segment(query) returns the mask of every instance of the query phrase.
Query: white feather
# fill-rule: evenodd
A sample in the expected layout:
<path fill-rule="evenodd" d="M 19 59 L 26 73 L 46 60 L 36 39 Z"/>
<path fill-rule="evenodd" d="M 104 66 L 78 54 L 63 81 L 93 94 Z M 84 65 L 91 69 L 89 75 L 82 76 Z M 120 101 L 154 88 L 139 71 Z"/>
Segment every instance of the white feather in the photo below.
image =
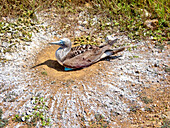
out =
<path fill-rule="evenodd" d="M 112 51 L 107 51 L 99 58 L 102 59 L 108 56 L 112 55 Z"/>

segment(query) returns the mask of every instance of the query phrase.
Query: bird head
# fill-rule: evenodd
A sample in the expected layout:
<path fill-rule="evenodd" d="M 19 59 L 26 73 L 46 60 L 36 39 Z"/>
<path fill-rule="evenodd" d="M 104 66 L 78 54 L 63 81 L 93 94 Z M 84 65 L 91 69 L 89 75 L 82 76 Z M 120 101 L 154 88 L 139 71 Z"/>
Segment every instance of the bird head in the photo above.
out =
<path fill-rule="evenodd" d="M 58 45 L 64 48 L 65 47 L 71 47 L 72 44 L 71 43 L 70 39 L 66 38 L 64 38 L 59 41 L 48 43 L 54 45 Z"/>

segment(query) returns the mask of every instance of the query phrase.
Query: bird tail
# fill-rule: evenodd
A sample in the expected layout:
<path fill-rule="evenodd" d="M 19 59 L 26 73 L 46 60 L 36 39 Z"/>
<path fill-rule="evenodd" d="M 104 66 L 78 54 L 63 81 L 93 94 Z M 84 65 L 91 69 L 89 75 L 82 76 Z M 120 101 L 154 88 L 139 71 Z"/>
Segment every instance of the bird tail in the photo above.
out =
<path fill-rule="evenodd" d="M 100 58 L 101 59 L 102 59 L 109 56 L 113 55 L 126 49 L 127 48 L 134 47 L 134 45 L 132 46 L 126 46 L 113 49 L 106 50 Z"/>
<path fill-rule="evenodd" d="M 101 59 L 102 59 L 115 54 L 124 50 L 126 47 L 120 47 L 122 48 L 118 48 L 107 50 L 105 51 L 100 58 Z"/>
<path fill-rule="evenodd" d="M 118 38 L 114 39 L 116 40 L 109 40 L 108 43 L 110 46 L 114 46 L 112 45 L 117 42 Z"/>
<path fill-rule="evenodd" d="M 122 47 L 120 48 L 116 48 L 111 51 L 112 52 L 112 56 L 113 55 L 124 50 L 125 50 L 126 47 Z"/>
<path fill-rule="evenodd" d="M 129 48 L 137 46 L 138 45 L 128 45 L 130 46 L 125 46 L 117 48 L 111 50 L 112 54 L 113 55 L 126 49 Z"/>

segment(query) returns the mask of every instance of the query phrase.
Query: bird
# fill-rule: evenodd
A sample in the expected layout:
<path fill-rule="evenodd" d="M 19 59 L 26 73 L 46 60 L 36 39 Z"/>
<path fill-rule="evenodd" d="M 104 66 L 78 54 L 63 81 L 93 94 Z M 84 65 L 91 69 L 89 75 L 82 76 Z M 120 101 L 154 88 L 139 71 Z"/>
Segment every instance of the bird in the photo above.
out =
<path fill-rule="evenodd" d="M 59 41 L 49 43 L 49 44 L 54 45 L 59 45 L 60 47 L 56 50 L 55 55 L 56 58 L 59 64 L 65 67 L 65 71 L 71 70 L 84 68 L 89 66 L 99 61 L 104 58 L 108 57 L 124 50 L 126 48 L 124 47 L 112 49 L 113 44 L 117 42 L 118 39 L 117 39 L 110 41 L 109 41 L 105 44 L 100 46 L 87 44 L 85 45 L 83 45 L 72 47 L 72 43 L 71 43 L 70 39 L 66 38 L 64 38 Z"/>

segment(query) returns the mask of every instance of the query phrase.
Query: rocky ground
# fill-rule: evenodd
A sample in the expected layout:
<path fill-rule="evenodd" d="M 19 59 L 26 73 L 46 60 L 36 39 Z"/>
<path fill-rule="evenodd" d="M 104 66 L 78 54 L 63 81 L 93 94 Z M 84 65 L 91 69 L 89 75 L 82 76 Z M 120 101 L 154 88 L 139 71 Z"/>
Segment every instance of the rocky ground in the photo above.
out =
<path fill-rule="evenodd" d="M 72 41 L 76 38 L 88 34 L 93 34 L 93 30 L 89 28 L 86 28 L 88 18 L 85 11 L 80 11 L 80 13 L 73 15 L 67 15 L 68 20 L 65 21 L 65 30 L 60 28 L 61 26 L 62 15 L 56 14 L 51 10 L 49 11 L 44 11 L 37 15 L 40 22 L 41 23 L 35 26 L 46 26 L 45 29 L 39 28 L 39 32 L 32 32 L 32 41 L 29 42 L 23 41 L 23 44 L 19 44 L 13 52 L 1 52 L 2 59 L 7 61 L 1 61 L 0 66 L 0 108 L 3 110 L 2 119 L 8 118 L 8 123 L 5 127 L 21 127 L 34 126 L 41 127 L 41 126 L 52 127 L 120 127 L 124 128 L 129 127 L 169 127 L 170 118 L 169 75 L 169 46 L 168 44 L 161 48 L 155 46 L 155 42 L 149 39 L 140 41 L 132 40 L 118 31 L 116 33 L 112 33 L 112 38 L 118 38 L 119 40 L 115 46 L 129 45 L 131 44 L 135 46 L 124 51 L 110 58 L 105 59 L 89 67 L 80 70 L 65 72 L 63 69 L 56 61 L 54 52 L 59 46 L 51 46 L 47 44 L 52 41 L 57 40 L 63 37 L 69 37 Z M 96 42 L 103 43 L 104 41 L 100 36 L 93 41 Z M 7 47 L 3 41 L 1 41 L 1 49 Z M 98 22 L 98 17 L 96 16 L 94 23 Z"/>

